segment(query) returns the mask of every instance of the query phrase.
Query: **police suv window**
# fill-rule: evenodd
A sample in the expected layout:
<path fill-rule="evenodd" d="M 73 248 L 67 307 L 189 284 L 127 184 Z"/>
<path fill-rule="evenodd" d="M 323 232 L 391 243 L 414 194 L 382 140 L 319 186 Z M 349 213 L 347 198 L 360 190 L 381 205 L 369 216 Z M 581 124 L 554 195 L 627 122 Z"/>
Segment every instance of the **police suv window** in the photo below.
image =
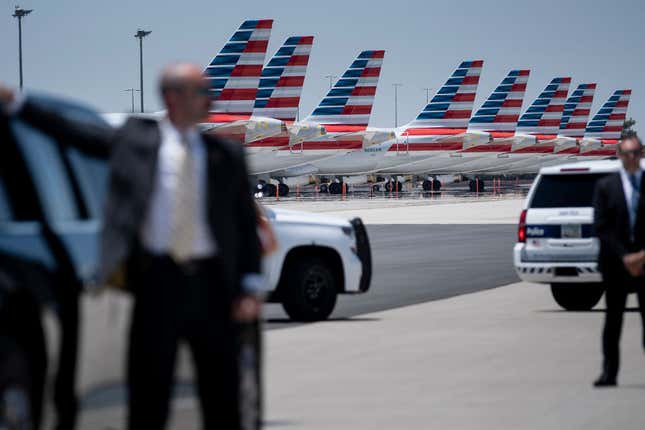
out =
<path fill-rule="evenodd" d="M 545 175 L 541 177 L 533 196 L 530 206 L 532 208 L 550 208 L 573 207 L 591 207 L 596 181 L 607 174 L 603 173 L 601 174 L 579 174 Z"/>

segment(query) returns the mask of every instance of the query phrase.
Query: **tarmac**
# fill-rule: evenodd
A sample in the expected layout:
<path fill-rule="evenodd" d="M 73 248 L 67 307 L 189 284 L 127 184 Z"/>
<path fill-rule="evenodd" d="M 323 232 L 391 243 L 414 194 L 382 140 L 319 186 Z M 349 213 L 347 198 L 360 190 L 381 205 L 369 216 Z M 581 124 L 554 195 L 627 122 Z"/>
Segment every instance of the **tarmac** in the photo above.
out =
<path fill-rule="evenodd" d="M 637 312 L 627 313 L 623 336 L 623 361 L 618 388 L 599 390 L 590 386 L 600 369 L 600 336 L 603 318 L 602 308 L 583 313 L 563 312 L 554 304 L 547 286 L 516 283 L 500 288 L 362 316 L 349 322 L 327 322 L 267 333 L 267 421 L 271 428 L 342 429 L 362 430 L 423 429 L 641 429 L 645 420 L 645 409 L 641 409 L 645 388 L 645 356 L 643 352 L 640 317 Z"/>
<path fill-rule="evenodd" d="M 591 383 L 600 370 L 600 338 L 603 316 L 602 306 L 588 312 L 563 312 L 554 303 L 546 286 L 515 283 L 500 288 L 361 316 L 347 320 L 296 326 L 289 329 L 268 331 L 265 336 L 266 354 L 266 428 L 323 430 L 332 429 L 364 430 L 473 429 L 641 429 L 645 419 L 645 409 L 641 409 L 645 386 L 645 357 L 643 353 L 640 318 L 637 312 L 627 312 L 622 343 L 623 360 L 618 389 L 593 389 Z M 175 401 L 171 429 L 196 429 L 198 413 L 195 400 L 189 396 Z M 95 415 L 89 413 L 84 416 L 82 429 L 121 429 L 123 408 L 112 408 Z"/>

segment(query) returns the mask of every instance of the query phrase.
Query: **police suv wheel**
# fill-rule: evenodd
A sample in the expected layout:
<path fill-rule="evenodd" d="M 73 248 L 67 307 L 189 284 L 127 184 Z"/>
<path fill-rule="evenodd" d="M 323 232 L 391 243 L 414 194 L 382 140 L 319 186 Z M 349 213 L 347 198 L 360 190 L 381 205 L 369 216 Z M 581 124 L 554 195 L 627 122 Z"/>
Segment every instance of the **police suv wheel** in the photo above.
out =
<path fill-rule="evenodd" d="M 576 284 L 567 283 L 561 284 L 555 283 L 551 285 L 551 290 L 554 300 L 564 309 L 570 311 L 587 311 L 592 309 L 600 300 L 604 292 L 604 286 L 601 284 L 582 284 L 574 283 Z"/>
<path fill-rule="evenodd" d="M 335 307 L 337 296 L 337 287 L 333 272 L 323 260 L 318 258 L 309 258 L 298 263 L 290 268 L 285 288 L 281 295 L 283 307 L 292 320 L 301 321 L 317 321 L 327 319 Z"/>

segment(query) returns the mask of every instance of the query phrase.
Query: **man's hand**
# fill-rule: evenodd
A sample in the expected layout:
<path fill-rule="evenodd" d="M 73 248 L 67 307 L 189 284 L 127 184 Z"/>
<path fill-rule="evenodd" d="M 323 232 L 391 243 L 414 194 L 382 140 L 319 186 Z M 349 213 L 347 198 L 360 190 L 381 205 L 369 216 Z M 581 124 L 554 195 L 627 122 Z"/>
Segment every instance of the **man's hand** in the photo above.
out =
<path fill-rule="evenodd" d="M 233 304 L 232 315 L 233 320 L 237 322 L 253 322 L 259 319 L 261 314 L 262 304 L 260 298 L 249 294 L 244 294 L 236 299 Z"/>
<path fill-rule="evenodd" d="M 626 254 L 623 258 L 623 263 L 625 267 L 631 276 L 635 277 L 643 275 L 643 266 L 645 263 L 645 251 L 642 250 L 638 252 Z"/>
<path fill-rule="evenodd" d="M 14 90 L 10 89 L 11 88 L 4 86 L 1 82 L 0 84 L 0 106 L 5 105 L 7 105 L 13 102 L 15 97 L 15 93 Z"/>

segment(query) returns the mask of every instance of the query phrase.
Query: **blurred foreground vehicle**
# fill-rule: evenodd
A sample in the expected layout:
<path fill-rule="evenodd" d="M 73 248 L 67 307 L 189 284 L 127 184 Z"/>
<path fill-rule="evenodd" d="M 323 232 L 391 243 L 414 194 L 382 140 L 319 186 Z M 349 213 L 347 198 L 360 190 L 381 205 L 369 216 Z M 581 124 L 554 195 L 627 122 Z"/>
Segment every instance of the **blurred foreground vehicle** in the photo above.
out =
<path fill-rule="evenodd" d="M 553 297 L 562 308 L 569 310 L 590 310 L 600 301 L 604 291 L 601 274 L 597 266 L 599 243 L 592 230 L 593 222 L 593 197 L 596 181 L 607 174 L 618 171 L 621 163 L 613 160 L 599 160 L 542 168 L 531 187 L 520 216 L 517 242 L 514 248 L 514 266 L 519 277 L 524 281 L 550 284 Z"/>

